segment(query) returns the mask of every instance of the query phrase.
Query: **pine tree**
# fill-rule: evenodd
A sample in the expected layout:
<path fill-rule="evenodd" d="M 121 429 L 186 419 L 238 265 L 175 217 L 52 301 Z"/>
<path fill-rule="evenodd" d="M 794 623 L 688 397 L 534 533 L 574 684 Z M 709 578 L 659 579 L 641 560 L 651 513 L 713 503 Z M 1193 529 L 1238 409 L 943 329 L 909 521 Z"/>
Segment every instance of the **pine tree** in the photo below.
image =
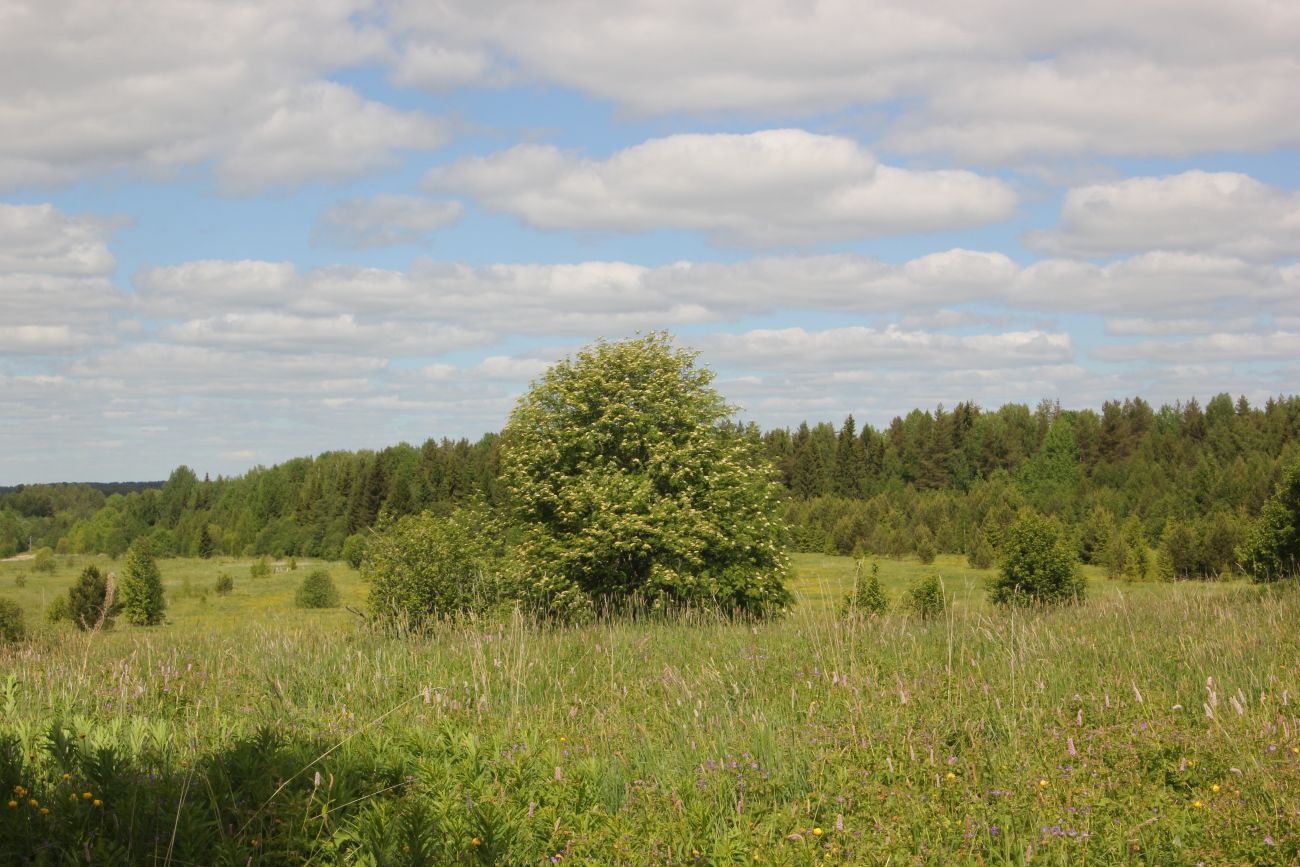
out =
<path fill-rule="evenodd" d="M 215 545 L 210 532 L 209 528 L 206 523 L 201 526 L 197 546 L 199 558 L 209 559 L 213 556 L 215 549 Z"/>
<path fill-rule="evenodd" d="M 146 540 L 140 539 L 133 544 L 127 554 L 122 585 L 122 597 L 123 611 L 128 621 L 135 625 L 155 625 L 162 622 L 165 603 L 160 571 L 153 554 Z"/>

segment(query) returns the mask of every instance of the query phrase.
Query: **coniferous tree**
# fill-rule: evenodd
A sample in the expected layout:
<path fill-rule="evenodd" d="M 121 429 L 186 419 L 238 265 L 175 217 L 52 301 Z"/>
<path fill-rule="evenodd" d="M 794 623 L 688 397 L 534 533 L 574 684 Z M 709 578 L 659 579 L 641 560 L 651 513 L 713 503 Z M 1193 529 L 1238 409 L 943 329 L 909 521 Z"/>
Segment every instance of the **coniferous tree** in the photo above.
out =
<path fill-rule="evenodd" d="M 160 571 L 149 543 L 142 539 L 133 544 L 128 552 L 124 566 L 121 591 L 123 612 L 128 621 L 135 625 L 155 625 L 162 622 L 165 606 L 164 594 Z"/>

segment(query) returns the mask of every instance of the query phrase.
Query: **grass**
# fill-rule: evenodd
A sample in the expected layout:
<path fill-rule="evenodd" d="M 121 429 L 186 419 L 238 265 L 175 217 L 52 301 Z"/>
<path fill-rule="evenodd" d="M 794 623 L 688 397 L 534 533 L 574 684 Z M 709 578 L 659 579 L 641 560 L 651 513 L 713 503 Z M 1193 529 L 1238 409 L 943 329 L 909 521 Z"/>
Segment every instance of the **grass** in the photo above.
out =
<path fill-rule="evenodd" d="M 930 864 L 1295 863 L 1300 856 L 1300 594 L 1294 586 L 1261 589 L 1241 584 L 1131 584 L 1092 577 L 1087 605 L 1050 612 L 1006 612 L 986 606 L 982 572 L 943 556 L 932 566 L 882 560 L 881 583 L 895 604 L 911 581 L 937 569 L 953 602 L 944 618 L 925 624 L 900 615 L 846 620 L 836 614 L 855 572 L 848 558 L 797 555 L 794 612 L 782 621 L 753 625 L 696 616 L 674 623 L 609 623 L 548 632 L 520 622 L 447 626 L 426 637 L 399 639 L 369 633 L 348 611 L 294 609 L 293 590 L 310 566 L 251 580 L 247 561 L 162 560 L 170 623 L 152 629 L 124 626 L 93 637 L 40 624 L 39 611 L 53 594 L 66 590 L 85 561 L 60 558 L 54 575 L 36 575 L 23 563 L 0 563 L 0 592 L 22 603 L 35 637 L 0 656 L 0 862 L 95 863 L 598 864 Z M 331 566 L 345 604 L 361 605 L 365 591 L 354 571 Z M 235 576 L 235 593 L 219 597 L 210 590 L 223 569 Z"/>

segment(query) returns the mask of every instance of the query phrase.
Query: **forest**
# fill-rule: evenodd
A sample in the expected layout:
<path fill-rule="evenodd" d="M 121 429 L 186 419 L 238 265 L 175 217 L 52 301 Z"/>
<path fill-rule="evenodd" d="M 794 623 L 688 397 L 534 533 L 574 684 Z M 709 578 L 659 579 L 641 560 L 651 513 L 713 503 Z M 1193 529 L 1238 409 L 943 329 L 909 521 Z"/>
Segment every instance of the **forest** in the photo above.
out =
<path fill-rule="evenodd" d="M 1237 548 L 1286 465 L 1300 453 L 1300 397 L 1283 395 L 1257 406 L 1221 393 L 1202 405 L 1194 398 L 1155 409 L 1142 398 L 1108 401 L 1097 411 L 1064 409 L 1055 401 L 985 410 L 971 403 L 914 410 L 879 430 L 852 419 L 764 431 L 753 425 L 734 425 L 732 434 L 760 441 L 788 495 L 785 513 L 794 550 L 877 556 L 964 554 L 977 566 L 988 566 L 998 531 L 1024 505 L 1056 518 L 1072 533 L 1083 562 L 1104 566 L 1109 574 L 1145 577 L 1163 568 L 1166 577 L 1214 577 L 1235 571 Z M 237 477 L 199 478 L 189 467 L 178 467 L 161 486 L 64 484 L 20 486 L 0 495 L 0 558 L 45 547 L 56 553 L 123 554 L 136 538 L 148 537 L 159 556 L 270 555 L 357 559 L 360 541 L 377 522 L 423 511 L 439 514 L 470 503 L 496 504 L 502 499 L 499 466 L 501 435 L 492 432 L 477 440 L 429 439 L 418 447 L 403 443 L 375 451 L 334 451 L 251 470 Z"/>

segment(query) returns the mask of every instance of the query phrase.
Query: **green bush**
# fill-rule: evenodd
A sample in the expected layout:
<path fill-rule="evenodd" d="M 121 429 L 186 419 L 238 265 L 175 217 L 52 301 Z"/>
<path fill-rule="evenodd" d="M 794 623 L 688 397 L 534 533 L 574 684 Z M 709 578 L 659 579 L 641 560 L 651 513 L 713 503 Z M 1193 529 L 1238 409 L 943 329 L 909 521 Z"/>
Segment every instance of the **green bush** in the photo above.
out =
<path fill-rule="evenodd" d="M 858 560 L 855 566 L 855 578 L 853 591 L 845 599 L 842 605 L 841 612 L 846 615 L 880 615 L 888 610 L 889 605 L 879 581 L 879 563 L 873 563 L 869 573 L 864 574 L 862 561 Z"/>
<path fill-rule="evenodd" d="M 369 584 L 368 609 L 381 622 L 418 628 L 431 621 L 484 613 L 499 602 L 502 596 L 496 553 L 488 548 L 487 540 L 494 535 L 484 524 L 487 519 L 480 513 L 463 509 L 443 518 L 427 513 L 402 517 L 370 537 L 361 570 L 362 578 Z"/>
<path fill-rule="evenodd" d="M 996 557 L 995 551 L 982 530 L 976 529 L 974 533 L 970 547 L 967 553 L 968 564 L 971 568 L 980 569 L 989 569 L 995 561 Z"/>
<path fill-rule="evenodd" d="M 268 578 L 271 573 L 271 568 L 265 556 L 262 556 L 250 566 L 250 577 L 254 579 Z"/>
<path fill-rule="evenodd" d="M 57 624 L 64 621 L 71 621 L 71 617 L 69 607 L 68 596 L 59 593 L 52 599 L 46 608 L 44 615 L 46 622 L 52 624 Z"/>
<path fill-rule="evenodd" d="M 67 616 L 80 630 L 92 629 L 102 622 L 102 627 L 111 627 L 114 619 L 123 607 L 122 601 L 117 598 L 116 586 L 113 590 L 113 599 L 108 601 L 108 609 L 105 613 L 105 604 L 109 594 L 109 579 L 92 563 L 84 569 L 66 596 L 66 607 Z"/>
<path fill-rule="evenodd" d="M 667 335 L 653 334 L 616 343 L 600 342 L 553 366 L 516 405 L 503 435 L 502 477 L 513 517 L 522 533 L 520 551 L 530 575 L 541 576 L 562 594 L 585 594 L 600 608 L 644 604 L 654 607 L 705 606 L 755 616 L 782 610 L 791 599 L 783 583 L 788 571 L 780 509 L 781 492 L 759 441 L 728 423 L 733 410 L 710 385 L 714 373 L 695 365 L 696 354 L 674 347 Z"/>
<path fill-rule="evenodd" d="M 342 552 L 342 559 L 350 566 L 355 569 L 360 569 L 366 553 L 367 545 L 365 537 L 360 534 L 353 534 L 344 541 Z"/>
<path fill-rule="evenodd" d="M 21 606 L 16 602 L 7 598 L 0 598 L 0 643 L 9 644 L 21 641 L 26 636 L 26 627 Z"/>
<path fill-rule="evenodd" d="M 305 575 L 295 593 L 295 604 L 301 608 L 331 608 L 338 607 L 340 603 L 340 594 L 328 571 L 324 569 L 316 569 Z"/>
<path fill-rule="evenodd" d="M 215 584 L 214 589 L 217 595 L 229 595 L 234 590 L 234 579 L 229 573 L 223 572 L 218 575 Z"/>
<path fill-rule="evenodd" d="M 1082 599 L 1086 591 L 1086 584 L 1079 570 L 1076 549 L 1055 521 L 1025 508 L 1003 535 L 1001 542 L 1001 565 L 999 574 L 991 584 L 989 590 L 991 601 L 1000 604 L 1053 604 Z"/>
<path fill-rule="evenodd" d="M 44 547 L 37 550 L 34 554 L 34 558 L 32 562 L 32 568 L 39 572 L 52 573 L 55 569 L 55 559 L 53 549 Z"/>
<path fill-rule="evenodd" d="M 25 573 L 20 573 L 15 576 L 14 582 L 16 587 L 20 589 L 27 587 L 27 577 Z"/>
<path fill-rule="evenodd" d="M 1258 517 L 1248 532 L 1246 540 L 1238 552 L 1239 561 L 1243 570 L 1257 583 L 1271 582 L 1300 573 L 1300 459 L 1285 469 L 1272 497 L 1266 501 Z"/>
<path fill-rule="evenodd" d="M 162 622 L 165 604 L 161 575 L 148 540 L 142 538 L 133 543 L 127 554 L 121 588 L 123 611 L 128 621 L 135 625 L 156 625 Z"/>
<path fill-rule="evenodd" d="M 916 548 L 916 552 L 919 562 L 924 565 L 930 565 L 936 560 L 937 552 L 932 536 L 927 533 L 918 540 Z"/>
<path fill-rule="evenodd" d="M 947 600 L 940 577 L 934 573 L 920 579 L 907 590 L 905 598 L 905 606 L 908 611 L 924 620 L 936 618 L 946 610 Z"/>

